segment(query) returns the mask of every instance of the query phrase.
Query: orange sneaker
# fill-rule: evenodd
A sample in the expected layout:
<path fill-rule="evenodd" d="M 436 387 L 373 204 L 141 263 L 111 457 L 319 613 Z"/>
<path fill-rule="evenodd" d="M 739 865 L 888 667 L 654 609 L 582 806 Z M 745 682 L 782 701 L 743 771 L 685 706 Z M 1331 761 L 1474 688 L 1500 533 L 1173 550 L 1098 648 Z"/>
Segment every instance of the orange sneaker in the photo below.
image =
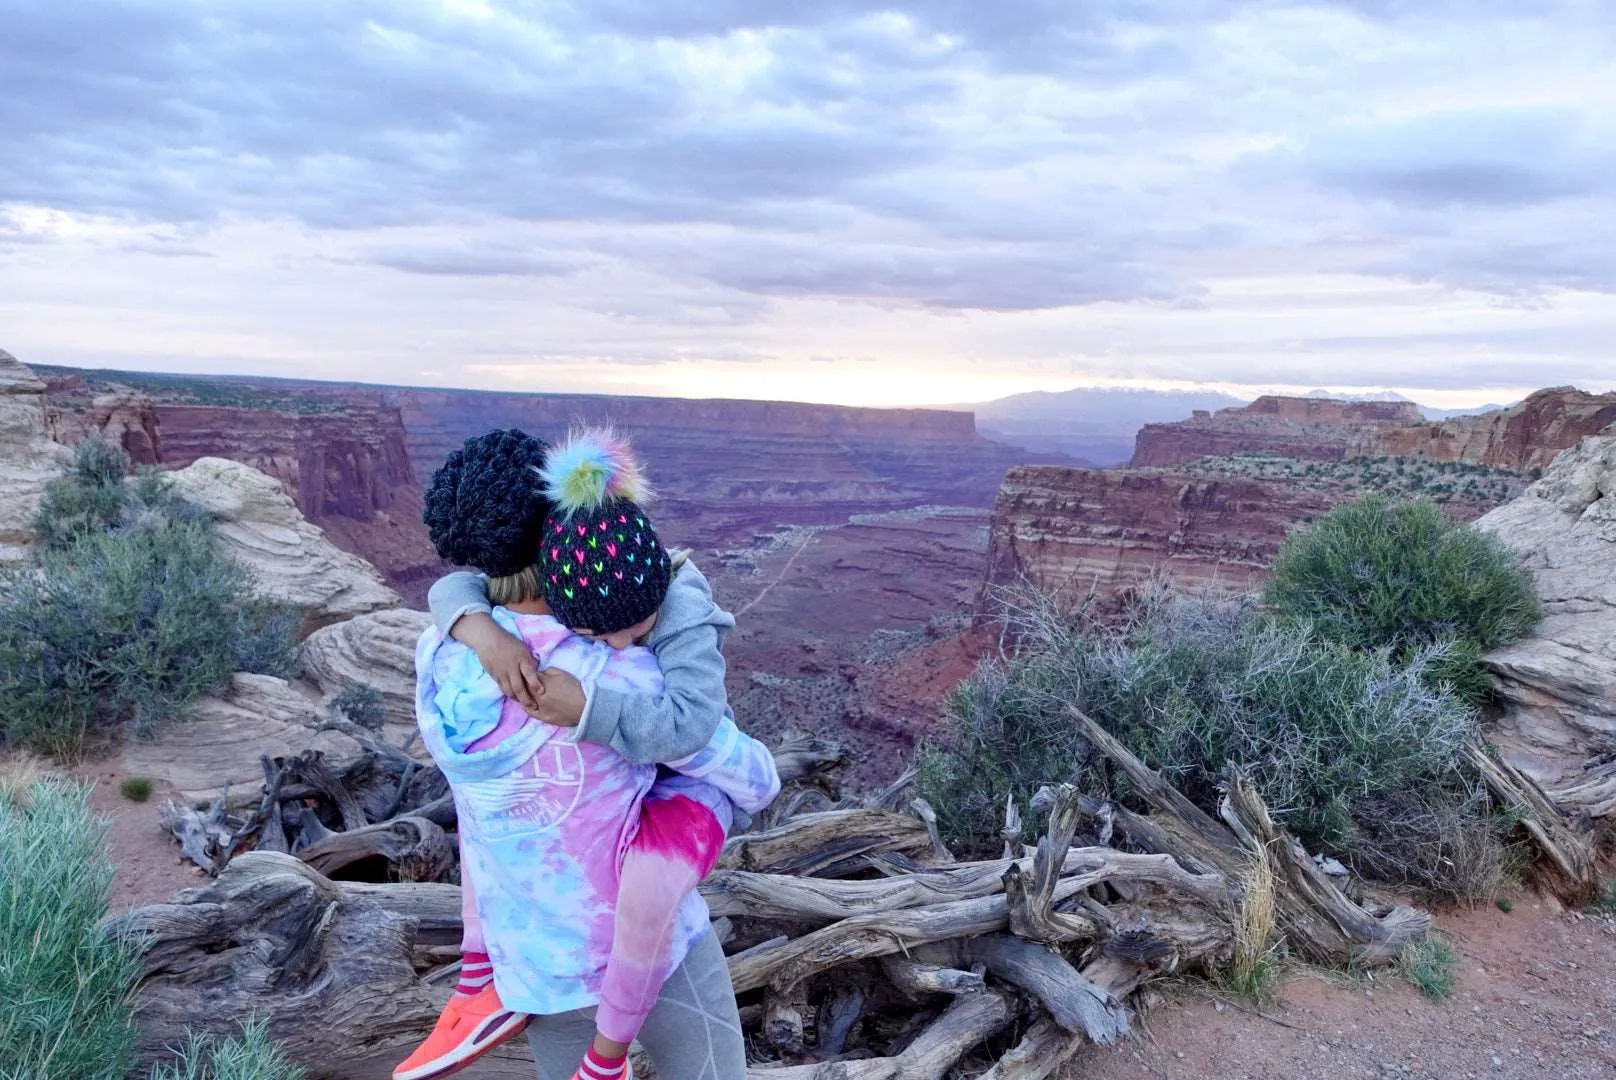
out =
<path fill-rule="evenodd" d="M 392 1072 L 393 1080 L 437 1080 L 460 1071 L 524 1029 L 531 1017 L 506 1008 L 493 985 L 489 983 L 473 996 L 457 996 L 450 1000 L 425 1042 L 405 1061 Z"/>

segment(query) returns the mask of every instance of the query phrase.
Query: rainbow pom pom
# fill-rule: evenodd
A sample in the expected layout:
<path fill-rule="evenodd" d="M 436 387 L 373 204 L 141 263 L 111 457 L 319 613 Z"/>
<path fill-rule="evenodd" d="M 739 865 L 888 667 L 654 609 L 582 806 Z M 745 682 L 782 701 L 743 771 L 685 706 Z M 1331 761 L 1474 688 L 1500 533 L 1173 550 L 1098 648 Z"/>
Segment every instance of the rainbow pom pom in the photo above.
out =
<path fill-rule="evenodd" d="M 628 443 L 609 429 L 586 429 L 571 432 L 564 443 L 552 449 L 540 474 L 548 497 L 558 510 L 567 516 L 601 507 L 609 500 L 620 498 L 641 503 L 651 496 L 650 488 Z"/>

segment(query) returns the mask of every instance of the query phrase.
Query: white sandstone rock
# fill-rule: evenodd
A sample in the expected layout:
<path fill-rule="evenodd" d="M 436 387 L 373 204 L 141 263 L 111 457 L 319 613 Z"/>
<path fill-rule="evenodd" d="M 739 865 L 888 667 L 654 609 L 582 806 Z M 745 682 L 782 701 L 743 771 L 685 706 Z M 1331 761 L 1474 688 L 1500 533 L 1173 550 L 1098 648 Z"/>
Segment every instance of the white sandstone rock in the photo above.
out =
<path fill-rule="evenodd" d="M 414 658 L 417 642 L 431 621 L 429 614 L 401 608 L 362 615 L 317 631 L 304 643 L 301 656 L 304 677 L 313 682 L 327 701 L 350 683 L 369 685 L 381 693 L 385 710 L 386 737 L 396 745 L 416 731 L 414 702 L 415 688 Z"/>
<path fill-rule="evenodd" d="M 1489 513 L 1477 522 L 1520 554 L 1535 576 L 1546 617 L 1531 638 L 1496 651 L 1486 657 L 1506 706 L 1491 736 L 1508 757 L 1560 801 L 1599 815 L 1616 813 L 1616 769 L 1589 763 L 1616 750 L 1616 428 L 1561 453 L 1544 476 L 1518 499 Z"/>
<path fill-rule="evenodd" d="M 394 607 L 402 601 L 369 563 L 335 546 L 320 528 L 304 518 L 279 481 L 242 463 L 218 458 L 202 458 L 185 468 L 170 474 L 177 492 L 207 510 L 215 520 L 218 537 L 229 552 L 254 572 L 260 593 L 304 610 L 304 633 L 363 614 Z"/>
<path fill-rule="evenodd" d="M 71 462 L 72 454 L 49 437 L 44 383 L 8 353 L 0 349 L 0 563 L 22 561 L 34 540 L 33 523 L 45 485 Z"/>
<path fill-rule="evenodd" d="M 259 757 L 293 756 L 309 749 L 323 750 L 333 761 L 345 761 L 360 751 L 350 738 L 337 732 L 314 733 L 322 717 L 320 701 L 312 692 L 273 676 L 238 673 L 226 689 L 193 705 L 186 716 L 164 726 L 153 738 L 129 742 L 113 764 L 119 772 L 168 780 L 188 802 L 217 798 L 227 784 L 241 792 L 258 792 L 263 781 Z"/>

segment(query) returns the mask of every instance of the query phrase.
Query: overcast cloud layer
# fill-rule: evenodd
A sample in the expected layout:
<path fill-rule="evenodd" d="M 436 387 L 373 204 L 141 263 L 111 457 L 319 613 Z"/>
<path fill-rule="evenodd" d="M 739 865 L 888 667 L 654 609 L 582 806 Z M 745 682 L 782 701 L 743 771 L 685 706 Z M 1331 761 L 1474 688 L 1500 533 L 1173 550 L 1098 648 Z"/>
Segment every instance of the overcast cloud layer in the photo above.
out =
<path fill-rule="evenodd" d="M 848 0 L 255 0 L 5 0 L 0 18 L 0 344 L 26 361 L 541 389 L 784 397 L 879 403 L 961 401 L 1084 383 L 1213 384 L 1228 388 L 1395 388 L 1434 404 L 1472 404 L 1547 384 L 1616 385 L 1616 6 L 1596 0 L 920 0 L 887 4 Z"/>

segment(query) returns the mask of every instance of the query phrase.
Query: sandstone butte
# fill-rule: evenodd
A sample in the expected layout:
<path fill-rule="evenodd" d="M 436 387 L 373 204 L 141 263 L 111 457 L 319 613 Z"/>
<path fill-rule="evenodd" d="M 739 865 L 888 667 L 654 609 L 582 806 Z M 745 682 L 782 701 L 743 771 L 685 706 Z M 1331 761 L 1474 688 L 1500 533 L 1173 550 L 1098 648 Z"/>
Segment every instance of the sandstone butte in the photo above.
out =
<path fill-rule="evenodd" d="M 1263 397 L 1246 407 L 1199 413 L 1183 423 L 1149 425 L 1140 432 L 1134 462 L 1129 468 L 1110 471 L 1033 466 L 1012 468 L 1001 488 L 990 527 L 989 556 L 979 609 L 995 589 L 1025 581 L 1075 600 L 1094 592 L 1104 601 L 1158 572 L 1185 583 L 1245 588 L 1261 580 L 1287 533 L 1354 494 L 1354 488 L 1338 477 L 1266 479 L 1206 475 L 1189 468 L 1203 457 L 1251 455 L 1324 463 L 1352 458 L 1420 458 L 1523 471 L 1543 468 L 1568 447 L 1616 422 L 1616 394 L 1595 395 L 1569 388 L 1539 390 L 1518 405 L 1486 415 L 1425 423 L 1411 403 Z M 1444 507 L 1457 520 L 1471 520 L 1497 504 L 1456 498 Z"/>
<path fill-rule="evenodd" d="M 1265 396 L 1243 407 L 1196 413 L 1191 419 L 1175 423 L 1145 425 L 1138 434 L 1131 467 L 1175 467 L 1206 457 L 1257 454 L 1313 460 L 1337 460 L 1356 457 L 1416 457 L 1442 462 L 1461 462 L 1523 471 L 1546 466 L 1559 453 L 1616 421 L 1616 394 L 1591 394 L 1569 387 L 1540 390 L 1517 405 L 1483 415 L 1432 422 L 1424 420 L 1412 402 L 1346 402 L 1323 399 Z"/>

